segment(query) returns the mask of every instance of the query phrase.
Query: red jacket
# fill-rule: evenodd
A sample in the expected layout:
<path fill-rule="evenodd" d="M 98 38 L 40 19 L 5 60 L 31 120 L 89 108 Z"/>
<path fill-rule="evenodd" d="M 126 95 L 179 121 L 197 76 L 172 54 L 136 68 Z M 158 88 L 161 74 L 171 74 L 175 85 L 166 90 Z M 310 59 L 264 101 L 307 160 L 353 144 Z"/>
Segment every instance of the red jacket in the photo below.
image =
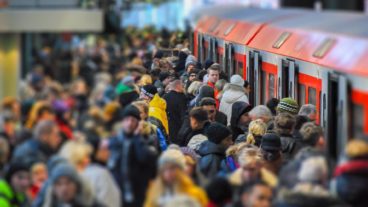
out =
<path fill-rule="evenodd" d="M 214 89 L 214 98 L 216 102 L 216 108 L 219 109 L 219 105 L 218 94 L 219 92 L 215 86 L 215 84 L 209 81 L 208 80 L 207 85 Z"/>

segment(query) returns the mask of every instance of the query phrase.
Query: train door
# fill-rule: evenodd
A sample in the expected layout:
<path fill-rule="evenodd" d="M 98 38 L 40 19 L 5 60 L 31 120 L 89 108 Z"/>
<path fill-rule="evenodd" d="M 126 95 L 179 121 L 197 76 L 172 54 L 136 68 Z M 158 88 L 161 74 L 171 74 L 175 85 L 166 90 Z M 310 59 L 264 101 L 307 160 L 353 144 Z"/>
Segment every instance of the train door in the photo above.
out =
<path fill-rule="evenodd" d="M 251 91 L 249 95 L 249 100 L 251 104 L 255 106 L 261 104 L 261 70 L 262 62 L 260 53 L 257 51 L 250 51 L 248 55 L 248 59 L 249 61 L 247 65 L 247 80 L 248 80 L 251 87 Z"/>
<path fill-rule="evenodd" d="M 217 42 L 215 38 L 211 38 L 212 40 L 212 51 L 211 55 L 212 53 L 211 57 L 212 55 L 211 59 L 215 62 L 218 62 L 218 46 Z"/>
<path fill-rule="evenodd" d="M 233 65 L 234 57 L 234 49 L 232 44 L 230 43 L 225 43 L 226 52 L 224 65 L 225 65 L 224 70 L 227 74 L 229 79 L 234 73 L 234 63 Z"/>
<path fill-rule="evenodd" d="M 294 83 L 297 83 L 297 67 L 294 60 L 286 59 L 282 59 L 282 60 L 279 67 L 282 70 L 278 70 L 278 98 L 280 99 L 286 97 L 290 97 L 294 99 L 295 100 L 297 100 L 297 85 Z"/>
<path fill-rule="evenodd" d="M 321 125 L 325 130 L 326 145 L 328 154 L 332 162 L 336 162 L 343 151 L 348 141 L 349 133 L 349 104 L 349 87 L 348 82 L 345 76 L 334 73 L 325 72 L 323 75 L 322 85 L 321 112 Z"/>

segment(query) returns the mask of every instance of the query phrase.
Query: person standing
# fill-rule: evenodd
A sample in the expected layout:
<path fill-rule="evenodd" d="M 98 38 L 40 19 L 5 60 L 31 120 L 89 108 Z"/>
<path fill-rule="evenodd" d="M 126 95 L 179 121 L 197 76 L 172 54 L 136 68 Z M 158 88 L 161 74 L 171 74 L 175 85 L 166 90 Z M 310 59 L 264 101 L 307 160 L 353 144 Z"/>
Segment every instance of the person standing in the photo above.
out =
<path fill-rule="evenodd" d="M 219 64 L 215 63 L 209 67 L 207 71 L 208 75 L 208 80 L 207 85 L 214 89 L 214 97 L 216 101 L 216 105 L 218 109 L 219 106 L 219 102 L 217 98 L 218 96 L 218 91 L 216 87 L 215 86 L 216 82 L 219 80 L 220 76 L 221 66 Z"/>
<path fill-rule="evenodd" d="M 155 177 L 157 154 L 153 147 L 152 148 L 145 142 L 143 136 L 135 134 L 139 125 L 140 117 L 140 112 L 134 105 L 129 105 L 122 111 L 121 118 L 121 126 L 122 128 L 119 134 L 115 137 L 109 140 L 108 146 L 111 152 L 110 157 L 108 162 L 108 166 L 120 188 L 122 195 L 122 202 L 124 207 L 133 207 L 142 206 L 149 181 Z"/>

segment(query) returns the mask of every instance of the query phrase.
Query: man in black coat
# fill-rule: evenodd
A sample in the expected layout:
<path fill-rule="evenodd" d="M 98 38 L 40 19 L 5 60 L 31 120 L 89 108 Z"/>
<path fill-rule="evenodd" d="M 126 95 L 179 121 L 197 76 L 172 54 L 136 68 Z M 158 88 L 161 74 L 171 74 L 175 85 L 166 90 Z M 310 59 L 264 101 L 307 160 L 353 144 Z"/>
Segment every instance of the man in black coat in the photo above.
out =
<path fill-rule="evenodd" d="M 198 153 L 201 157 L 199 163 L 199 167 L 201 171 L 206 177 L 211 178 L 217 175 L 220 170 L 221 163 L 225 156 L 226 149 L 233 144 L 231 132 L 227 127 L 221 124 L 214 122 L 206 129 L 206 134 L 208 138 L 208 141 L 203 142 L 199 148 Z"/>
<path fill-rule="evenodd" d="M 122 131 L 115 137 L 109 140 L 110 157 L 108 162 L 108 166 L 120 188 L 122 193 L 122 202 L 124 207 L 132 207 L 143 206 L 147 187 L 150 180 L 154 178 L 156 171 L 156 165 L 157 155 L 156 151 L 147 144 L 142 136 L 135 133 L 139 124 L 140 116 L 139 110 L 133 105 L 126 106 L 121 115 Z"/>
<path fill-rule="evenodd" d="M 222 124 L 226 126 L 227 124 L 227 115 L 221 112 L 216 109 L 216 100 L 212 98 L 208 97 L 205 97 L 207 98 L 203 98 L 200 102 L 200 106 L 203 107 L 201 108 L 207 111 L 209 120 L 211 122 L 216 122 Z"/>
<path fill-rule="evenodd" d="M 178 133 L 180 129 L 183 124 L 185 116 L 187 112 L 187 100 L 185 94 L 182 92 L 184 91 L 182 83 L 180 80 L 175 80 L 169 84 L 169 92 L 164 95 L 163 98 L 166 101 L 167 105 L 166 110 L 168 119 L 170 136 L 169 134 L 170 142 L 172 143 L 179 144 L 177 138 Z"/>

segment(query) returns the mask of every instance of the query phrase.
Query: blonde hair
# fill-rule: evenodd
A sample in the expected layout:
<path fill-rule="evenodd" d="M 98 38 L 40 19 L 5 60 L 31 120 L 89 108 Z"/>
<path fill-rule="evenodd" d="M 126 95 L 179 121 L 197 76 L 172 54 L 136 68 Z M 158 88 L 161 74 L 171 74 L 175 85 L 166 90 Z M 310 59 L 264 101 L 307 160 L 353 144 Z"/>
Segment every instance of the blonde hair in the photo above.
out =
<path fill-rule="evenodd" d="M 195 81 L 191 83 L 187 90 L 187 94 L 196 95 L 198 94 L 199 90 L 199 89 L 202 85 L 202 82 L 198 81 Z"/>
<path fill-rule="evenodd" d="M 261 153 L 259 149 L 255 148 L 246 148 L 241 151 L 239 156 L 238 161 L 241 167 L 246 166 L 250 164 L 256 163 L 257 164 L 261 164 L 261 166 L 264 162 L 264 160 Z"/>
<path fill-rule="evenodd" d="M 250 144 L 254 144 L 256 143 L 255 136 L 262 136 L 266 133 L 267 129 L 267 125 L 260 119 L 255 119 L 257 120 L 252 121 L 249 126 L 249 129 L 246 141 L 246 143 Z"/>
<path fill-rule="evenodd" d="M 151 85 L 153 83 L 152 78 L 150 75 L 146 74 L 144 74 L 140 79 L 137 85 L 140 86 Z"/>
<path fill-rule="evenodd" d="M 350 158 L 354 158 L 368 155 L 368 143 L 363 140 L 359 139 L 354 139 L 349 142 L 346 147 L 345 150 L 346 155 Z"/>
<path fill-rule="evenodd" d="M 138 108 L 140 109 L 144 109 L 143 110 L 148 116 L 149 108 L 149 104 L 148 106 L 147 102 L 143 101 L 136 101 L 132 102 L 132 104 L 133 105 Z"/>
<path fill-rule="evenodd" d="M 74 140 L 70 141 L 67 141 L 62 147 L 59 152 L 59 155 L 64 158 L 68 161 L 74 166 L 78 166 L 83 163 L 83 161 L 91 155 L 93 150 L 90 144 L 87 143 L 79 140 Z"/>

